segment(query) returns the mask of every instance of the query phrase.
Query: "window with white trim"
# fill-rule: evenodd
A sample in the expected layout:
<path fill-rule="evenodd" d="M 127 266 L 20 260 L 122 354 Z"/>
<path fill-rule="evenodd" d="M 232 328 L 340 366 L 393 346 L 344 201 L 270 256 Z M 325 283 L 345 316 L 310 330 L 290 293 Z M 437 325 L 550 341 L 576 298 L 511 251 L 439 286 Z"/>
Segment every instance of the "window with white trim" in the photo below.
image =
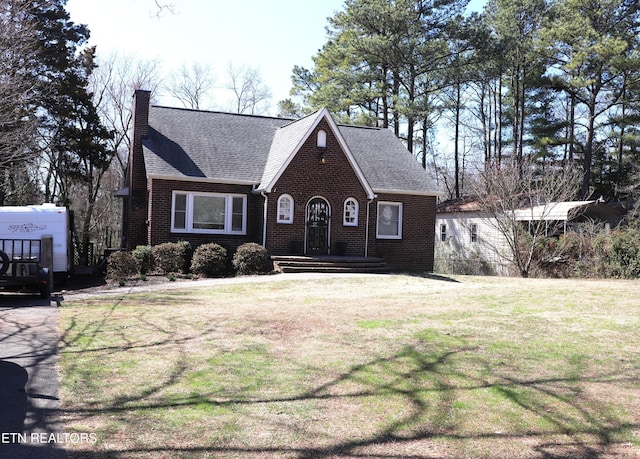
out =
<path fill-rule="evenodd" d="M 477 224 L 473 223 L 470 226 L 470 241 L 473 242 L 477 242 L 478 238 L 477 229 Z"/>
<path fill-rule="evenodd" d="M 234 194 L 203 193 L 173 191 L 172 200 L 172 211 L 171 232 L 178 232 L 207 233 L 214 234 L 246 234 L 246 228 L 247 210 L 246 195 Z"/>
<path fill-rule="evenodd" d="M 378 202 L 377 207 L 377 238 L 382 239 L 402 239 L 402 212 L 403 208 L 402 203 L 390 202 Z"/>
<path fill-rule="evenodd" d="M 345 200 L 344 204 L 343 223 L 344 226 L 358 226 L 358 216 L 359 206 L 358 201 L 354 198 L 350 197 Z"/>
<path fill-rule="evenodd" d="M 283 194 L 278 198 L 277 205 L 277 223 L 293 224 L 293 219 L 294 201 L 291 196 L 287 194 Z"/>

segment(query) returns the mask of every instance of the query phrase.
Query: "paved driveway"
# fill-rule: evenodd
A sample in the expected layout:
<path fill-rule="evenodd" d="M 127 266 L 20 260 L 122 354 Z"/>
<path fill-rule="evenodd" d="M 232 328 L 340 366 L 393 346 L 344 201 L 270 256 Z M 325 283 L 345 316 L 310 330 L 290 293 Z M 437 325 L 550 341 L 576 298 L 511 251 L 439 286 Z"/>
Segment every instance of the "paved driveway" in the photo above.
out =
<path fill-rule="evenodd" d="M 50 302 L 37 297 L 0 293 L 0 458 L 18 459 L 23 458 L 65 458 L 63 425 L 60 419 L 60 401 L 58 397 L 57 351 L 58 347 L 58 337 L 57 328 L 59 316 L 55 298 Z"/>

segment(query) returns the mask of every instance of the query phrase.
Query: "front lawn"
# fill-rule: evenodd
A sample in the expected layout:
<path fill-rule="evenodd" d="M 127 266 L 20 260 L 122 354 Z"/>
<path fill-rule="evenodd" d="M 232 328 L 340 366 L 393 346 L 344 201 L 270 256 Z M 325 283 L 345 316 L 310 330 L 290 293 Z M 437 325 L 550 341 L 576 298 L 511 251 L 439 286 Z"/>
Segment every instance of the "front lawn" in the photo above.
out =
<path fill-rule="evenodd" d="M 70 444 L 71 457 L 136 458 L 216 457 L 241 458 L 464 458 L 640 457 L 640 283 L 630 281 L 554 280 L 466 277 L 437 278 L 402 275 L 374 275 L 306 280 L 273 279 L 267 282 L 131 294 L 64 302 L 60 314 L 62 393 L 66 433 L 92 433 L 97 441 Z"/>

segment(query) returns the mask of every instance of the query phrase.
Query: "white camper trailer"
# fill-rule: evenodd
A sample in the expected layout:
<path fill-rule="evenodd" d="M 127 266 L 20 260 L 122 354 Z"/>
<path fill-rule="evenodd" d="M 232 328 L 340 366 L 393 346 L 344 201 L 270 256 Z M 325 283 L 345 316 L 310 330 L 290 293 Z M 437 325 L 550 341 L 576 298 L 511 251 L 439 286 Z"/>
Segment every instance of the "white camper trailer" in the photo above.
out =
<path fill-rule="evenodd" d="M 44 275 L 41 268 L 48 268 L 43 265 L 44 249 L 43 240 L 50 241 L 52 258 L 48 263 L 51 267 L 52 272 L 46 271 L 47 278 L 51 273 L 57 278 L 64 278 L 71 270 L 72 263 L 71 234 L 69 215 L 66 208 L 51 204 L 15 207 L 0 207 L 0 288 L 16 290 L 23 286 L 27 288 L 38 288 L 44 296 L 51 286 L 49 280 L 47 288 L 43 288 L 43 280 L 33 280 Z"/>

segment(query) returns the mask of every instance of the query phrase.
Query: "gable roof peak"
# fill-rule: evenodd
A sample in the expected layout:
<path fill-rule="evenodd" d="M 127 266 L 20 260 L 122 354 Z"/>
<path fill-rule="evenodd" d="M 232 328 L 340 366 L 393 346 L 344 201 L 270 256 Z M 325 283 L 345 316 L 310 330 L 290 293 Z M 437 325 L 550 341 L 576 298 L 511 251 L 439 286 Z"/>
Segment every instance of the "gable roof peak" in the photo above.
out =
<path fill-rule="evenodd" d="M 307 122 L 311 122 L 317 119 L 322 109 L 308 114 L 300 118 L 293 119 L 289 118 L 279 118 L 282 119 L 288 119 L 291 121 L 283 125 L 278 129 L 284 129 L 297 124 Z"/>
<path fill-rule="evenodd" d="M 259 190 L 270 192 L 277 181 L 284 172 L 302 146 L 308 139 L 321 121 L 325 119 L 355 172 L 369 197 L 373 199 L 374 193 L 352 154 L 341 132 L 327 108 L 321 108 L 315 112 L 291 123 L 281 126 L 275 133 L 262 178 Z"/>

